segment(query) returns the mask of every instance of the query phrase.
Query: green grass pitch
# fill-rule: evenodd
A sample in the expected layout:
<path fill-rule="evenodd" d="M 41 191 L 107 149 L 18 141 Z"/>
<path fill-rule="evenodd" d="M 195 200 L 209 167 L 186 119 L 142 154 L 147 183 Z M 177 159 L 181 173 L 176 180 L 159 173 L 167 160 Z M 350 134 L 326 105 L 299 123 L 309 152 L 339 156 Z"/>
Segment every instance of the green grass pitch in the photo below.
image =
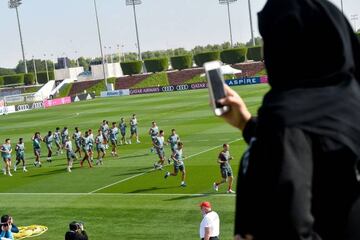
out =
<path fill-rule="evenodd" d="M 235 196 L 224 194 L 227 190 L 225 185 L 221 186 L 218 193 L 213 192 L 212 183 L 220 178 L 219 165 L 215 162 L 224 142 L 232 143 L 230 151 L 233 156 L 232 166 L 236 177 L 241 155 L 246 146 L 239 131 L 227 125 L 222 119 L 214 117 L 208 104 L 208 95 L 207 90 L 99 99 L 46 109 L 1 116 L 0 121 L 0 130 L 1 142 L 7 137 L 11 138 L 13 149 L 19 137 L 23 137 L 25 141 L 28 172 L 17 171 L 12 177 L 0 175 L 0 214 L 8 213 L 13 215 L 18 226 L 41 224 L 49 227 L 49 231 L 35 239 L 63 239 L 68 223 L 73 220 L 83 221 L 91 239 L 198 239 L 198 228 L 201 218 L 198 204 L 205 200 L 212 202 L 214 210 L 219 213 L 221 220 L 221 239 L 232 239 Z M 103 119 L 118 122 L 122 116 L 128 121 L 133 112 L 138 116 L 141 144 L 118 146 L 119 158 L 111 157 L 109 151 L 103 166 L 90 169 L 86 166 L 81 169 L 77 161 L 72 173 L 67 173 L 65 155 L 57 156 L 52 163 L 47 163 L 45 144 L 42 145 L 42 168 L 34 168 L 32 164 L 34 160 L 30 138 L 35 131 L 40 131 L 43 137 L 50 130 L 54 131 L 57 126 L 62 127 L 67 126 L 72 134 L 74 127 L 79 126 L 82 132 L 89 128 L 97 129 Z M 164 179 L 165 171 L 152 170 L 152 165 L 157 159 L 156 155 L 150 153 L 150 138 L 147 132 L 153 120 L 157 122 L 160 128 L 165 130 L 165 137 L 169 136 L 171 128 L 175 128 L 184 143 L 185 162 L 187 173 L 187 188 L 180 188 L 180 176 Z M 239 86 L 234 88 L 244 99 L 252 113 L 256 113 L 264 94 L 268 89 L 268 85 Z M 167 146 L 165 155 L 169 156 L 170 151 Z M 173 166 L 167 166 L 164 170 L 171 170 Z"/>

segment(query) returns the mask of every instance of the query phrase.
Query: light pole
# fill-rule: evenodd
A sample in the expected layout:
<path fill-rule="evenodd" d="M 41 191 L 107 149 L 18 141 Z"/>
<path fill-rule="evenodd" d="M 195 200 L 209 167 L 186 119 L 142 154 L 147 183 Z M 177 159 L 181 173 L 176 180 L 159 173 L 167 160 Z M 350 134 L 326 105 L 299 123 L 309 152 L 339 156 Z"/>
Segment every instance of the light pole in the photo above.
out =
<path fill-rule="evenodd" d="M 33 55 L 32 57 L 33 65 L 34 73 L 35 77 L 36 85 L 38 85 L 38 81 L 37 72 L 35 60 Z"/>
<path fill-rule="evenodd" d="M 357 24 L 356 23 L 358 19 L 358 14 L 354 14 L 352 15 L 351 16 L 351 20 L 353 21 L 354 27 L 354 31 L 357 32 L 357 25 L 356 27 Z"/>
<path fill-rule="evenodd" d="M 256 45 L 254 37 L 253 25 L 252 16 L 251 4 L 251 0 L 248 0 L 249 16 L 250 25 L 251 37 L 252 43 L 254 47 Z"/>
<path fill-rule="evenodd" d="M 51 80 L 49 78 L 48 64 L 47 66 L 46 54 L 44 54 L 45 61 L 45 65 L 47 76 L 47 81 Z"/>
<path fill-rule="evenodd" d="M 231 17 L 230 8 L 230 4 L 235 2 L 238 0 L 219 0 L 219 3 L 222 5 L 227 5 L 228 19 L 229 24 L 230 38 L 230 42 L 232 48 L 233 46 L 233 41 L 232 30 Z"/>
<path fill-rule="evenodd" d="M 54 55 L 52 54 L 50 55 L 52 60 L 51 60 L 53 64 L 53 69 L 55 75 L 56 66 L 55 68 L 55 61 L 53 61 Z"/>
<path fill-rule="evenodd" d="M 22 4 L 22 0 L 10 0 L 8 4 L 10 9 L 14 9 L 15 8 L 17 16 L 18 26 L 20 39 L 22 51 L 23 62 L 24 62 L 25 73 L 28 73 L 27 64 L 25 57 L 25 54 L 23 41 L 21 29 L 20 20 L 18 11 L 18 7 Z"/>
<path fill-rule="evenodd" d="M 111 63 L 113 63 L 113 59 L 112 48 L 113 47 L 109 46 L 110 57 Z"/>
<path fill-rule="evenodd" d="M 96 0 L 94 0 L 94 5 L 96 18 L 98 34 L 100 48 L 102 60 L 103 71 L 105 84 L 107 88 L 107 78 L 105 70 L 105 60 L 103 51 L 102 42 L 100 27 L 99 22 L 97 6 Z"/>
<path fill-rule="evenodd" d="M 142 4 L 142 1 L 140 0 L 126 0 L 126 5 L 129 6 L 133 6 L 133 10 L 135 26 L 136 32 L 137 42 L 138 56 L 138 60 L 142 60 L 141 54 L 141 50 L 139 38 L 139 34 L 138 27 L 136 11 L 136 5 L 138 5 Z"/>
<path fill-rule="evenodd" d="M 342 13 L 344 13 L 343 2 L 343 0 L 341 0 L 341 9 Z"/>

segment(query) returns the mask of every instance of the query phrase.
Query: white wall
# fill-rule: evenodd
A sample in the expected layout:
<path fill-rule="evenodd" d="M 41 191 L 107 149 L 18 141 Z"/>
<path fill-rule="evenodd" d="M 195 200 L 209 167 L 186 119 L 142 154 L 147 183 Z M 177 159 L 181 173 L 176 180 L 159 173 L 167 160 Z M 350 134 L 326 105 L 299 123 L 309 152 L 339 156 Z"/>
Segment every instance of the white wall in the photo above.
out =
<path fill-rule="evenodd" d="M 71 79 L 76 80 L 77 80 L 77 76 L 81 73 L 84 72 L 84 68 L 82 67 L 75 67 L 77 68 L 73 68 L 59 69 L 55 70 L 55 80 Z"/>
<path fill-rule="evenodd" d="M 123 73 L 121 68 L 120 63 L 107 63 L 109 64 L 105 64 L 105 70 L 106 76 L 107 78 L 114 77 L 119 77 L 123 76 Z M 103 66 L 102 64 L 98 65 L 91 65 L 91 68 L 93 80 L 95 80 L 104 79 Z"/>

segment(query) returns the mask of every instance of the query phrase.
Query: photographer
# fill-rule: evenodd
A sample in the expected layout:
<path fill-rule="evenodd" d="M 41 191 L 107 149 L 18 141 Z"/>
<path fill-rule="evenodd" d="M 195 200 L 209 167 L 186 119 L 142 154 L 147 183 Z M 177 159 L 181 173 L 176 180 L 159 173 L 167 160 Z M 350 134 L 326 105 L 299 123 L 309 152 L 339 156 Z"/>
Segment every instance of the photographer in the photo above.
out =
<path fill-rule="evenodd" d="M 88 237 L 86 232 L 84 229 L 83 223 L 81 223 L 73 221 L 69 225 L 69 230 L 65 235 L 65 240 L 88 240 Z"/>

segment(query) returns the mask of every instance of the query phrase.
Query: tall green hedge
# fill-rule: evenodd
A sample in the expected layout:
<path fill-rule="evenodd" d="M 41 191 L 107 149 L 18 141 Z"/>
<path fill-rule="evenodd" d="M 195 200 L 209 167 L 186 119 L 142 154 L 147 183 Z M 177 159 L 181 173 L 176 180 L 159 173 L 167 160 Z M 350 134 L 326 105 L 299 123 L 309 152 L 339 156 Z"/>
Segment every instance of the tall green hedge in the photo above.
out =
<path fill-rule="evenodd" d="M 0 76 L 0 86 L 3 86 L 4 84 L 4 80 L 3 76 Z"/>
<path fill-rule="evenodd" d="M 261 46 L 256 46 L 254 47 L 250 47 L 248 48 L 247 59 L 250 60 L 258 61 L 262 61 L 264 60 L 263 55 L 263 50 Z"/>
<path fill-rule="evenodd" d="M 37 72 L 37 78 L 38 84 L 46 84 L 48 81 L 47 76 L 47 72 L 45 71 L 41 71 L 43 72 Z M 54 72 L 53 71 L 49 71 L 49 80 L 51 80 L 55 78 L 54 76 Z"/>
<path fill-rule="evenodd" d="M 4 85 L 16 84 L 20 85 L 24 84 L 24 74 L 17 74 L 15 75 L 3 76 L 4 80 Z"/>
<path fill-rule="evenodd" d="M 169 62 L 168 58 L 155 58 L 153 59 L 148 59 L 144 60 L 144 63 L 147 71 L 150 72 L 157 73 L 155 72 L 160 72 L 168 70 L 169 66 Z"/>
<path fill-rule="evenodd" d="M 33 74 L 31 73 L 27 73 L 29 74 L 24 74 L 24 84 L 27 85 L 34 85 L 35 81 L 35 78 Z"/>
<path fill-rule="evenodd" d="M 184 56 L 179 56 L 171 57 L 170 59 L 172 68 L 175 69 L 180 70 L 187 69 L 192 67 L 193 60 L 191 55 L 182 55 Z"/>
<path fill-rule="evenodd" d="M 211 61 L 220 60 L 220 52 L 218 51 L 211 51 L 213 52 L 208 52 L 196 54 L 194 57 L 194 60 L 197 66 L 199 67 L 203 67 L 204 63 Z"/>
<path fill-rule="evenodd" d="M 133 61 L 129 62 L 122 62 L 121 65 L 122 70 L 124 75 L 130 75 L 137 74 L 141 73 L 142 69 L 142 61 Z"/>
<path fill-rule="evenodd" d="M 247 48 L 233 48 L 235 49 L 231 49 L 223 50 L 220 55 L 221 56 L 221 60 L 223 63 L 230 64 L 240 63 L 245 61 L 246 60 Z"/>

